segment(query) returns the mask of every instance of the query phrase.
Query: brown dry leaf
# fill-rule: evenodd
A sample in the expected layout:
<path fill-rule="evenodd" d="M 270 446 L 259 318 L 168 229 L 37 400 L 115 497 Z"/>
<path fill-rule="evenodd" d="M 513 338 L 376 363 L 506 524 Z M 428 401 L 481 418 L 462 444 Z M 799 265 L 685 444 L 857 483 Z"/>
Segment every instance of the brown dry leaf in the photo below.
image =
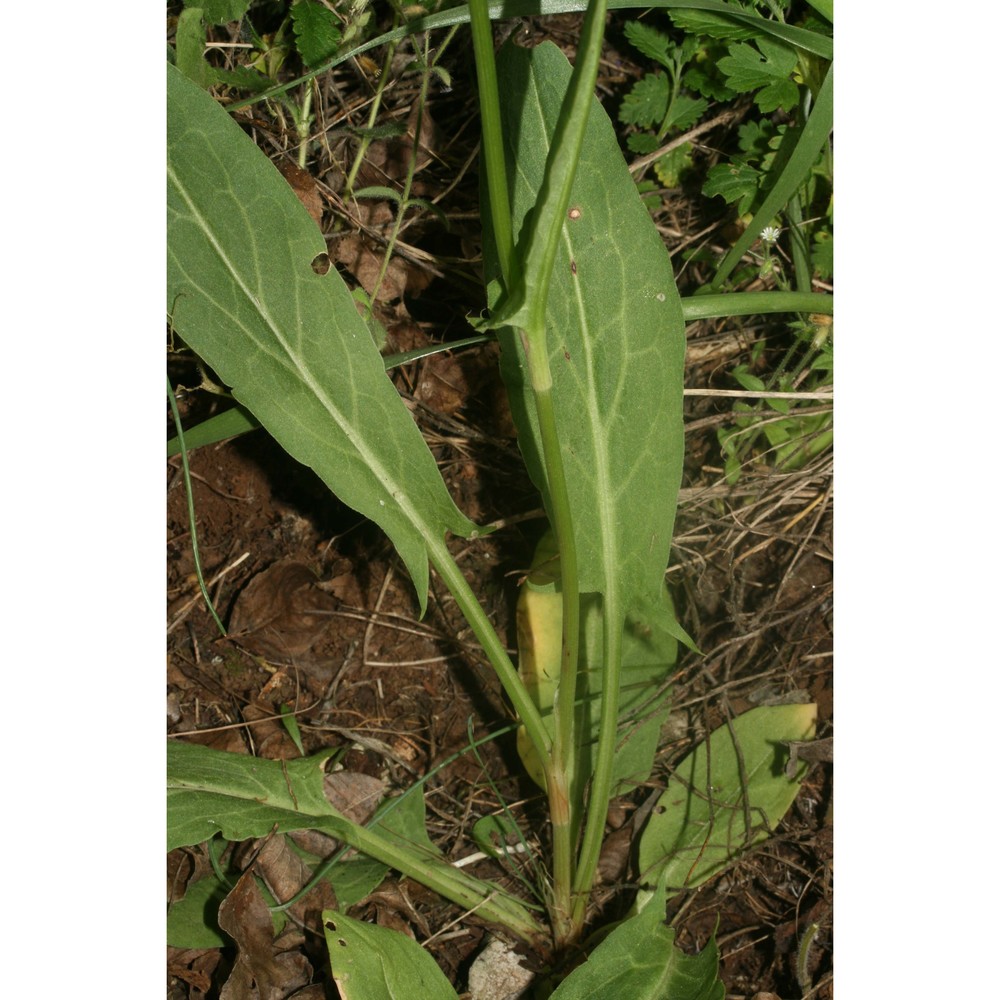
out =
<path fill-rule="evenodd" d="M 452 416 L 465 406 L 468 400 L 478 387 L 469 378 L 463 365 L 457 357 L 442 353 L 424 359 L 419 380 L 414 391 L 414 397 L 434 412 Z"/>
<path fill-rule="evenodd" d="M 295 663 L 305 667 L 317 664 L 317 659 L 310 655 L 312 648 L 323 636 L 332 621 L 329 613 L 339 606 L 336 600 L 319 588 L 316 574 L 304 564 L 289 558 L 280 560 L 254 577 L 240 595 L 232 612 L 229 638 L 248 651 L 277 662 Z"/>
<path fill-rule="evenodd" d="M 308 985 L 312 972 L 310 962 L 299 952 L 279 952 L 276 947 L 270 913 L 251 870 L 245 872 L 220 906 L 219 913 L 219 926 L 237 942 L 238 954 L 232 972 L 220 995 L 221 1000 L 286 1000 L 302 987 Z"/>
<path fill-rule="evenodd" d="M 365 824 L 370 819 L 385 793 L 385 788 L 381 780 L 361 773 L 345 771 L 337 771 L 326 775 L 324 779 L 324 792 L 331 805 L 340 813 L 358 824 Z"/>
<path fill-rule="evenodd" d="M 280 902 L 287 902 L 307 884 L 313 875 L 312 869 L 300 856 L 291 849 L 285 837 L 277 836 L 268 839 L 261 848 L 256 858 L 254 867 L 274 897 Z M 335 891 L 327 881 L 322 880 L 306 896 L 288 910 L 296 922 L 306 925 L 318 925 L 323 909 L 337 909 Z"/>
<path fill-rule="evenodd" d="M 248 723 L 255 723 L 248 728 L 255 744 L 255 755 L 263 758 L 275 760 L 290 760 L 298 758 L 300 754 L 294 741 L 279 719 L 274 718 L 278 711 L 277 705 L 262 702 L 259 698 L 243 709 L 243 718 Z"/>
<path fill-rule="evenodd" d="M 309 172 L 290 161 L 282 161 L 279 166 L 280 171 L 317 225 L 321 225 L 324 208 L 322 198 L 317 188 L 316 181 Z"/>
<path fill-rule="evenodd" d="M 167 967 L 168 977 L 173 977 L 189 985 L 188 1000 L 202 1000 L 211 991 L 213 974 L 222 957 L 221 949 L 182 949 L 167 947 Z"/>

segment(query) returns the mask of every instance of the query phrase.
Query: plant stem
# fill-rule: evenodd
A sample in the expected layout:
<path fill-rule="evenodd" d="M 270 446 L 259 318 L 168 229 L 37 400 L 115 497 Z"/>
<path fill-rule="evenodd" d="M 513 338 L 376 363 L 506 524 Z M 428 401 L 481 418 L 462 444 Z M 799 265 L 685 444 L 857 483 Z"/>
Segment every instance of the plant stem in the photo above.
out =
<path fill-rule="evenodd" d="M 475 911 L 481 918 L 503 926 L 523 940 L 534 943 L 543 935 L 542 929 L 525 905 L 514 898 L 471 876 L 440 859 L 422 854 L 413 849 L 399 845 L 389 838 L 373 830 L 339 817 L 328 824 L 338 837 L 357 850 L 397 870 L 459 905 Z"/>
<path fill-rule="evenodd" d="M 167 381 L 167 393 L 176 429 L 185 487 L 193 558 L 196 575 L 202 595 L 208 609 L 222 636 L 226 636 L 227 632 L 212 602 L 204 577 L 200 558 L 193 493 L 188 457 L 184 442 L 184 433 L 175 395 L 168 376 Z"/>
<path fill-rule="evenodd" d="M 582 929 L 590 894 L 596 875 L 612 789 L 614 760 L 617 743 L 622 646 L 624 616 L 617 604 L 617 591 L 610 591 L 605 597 L 603 608 L 603 648 L 602 691 L 598 748 L 588 801 L 587 818 L 574 886 L 572 917 L 572 924 L 577 933 Z"/>
<path fill-rule="evenodd" d="M 524 281 L 529 285 L 521 339 L 537 413 L 548 492 L 550 518 L 560 552 L 563 608 L 563 651 L 559 680 L 554 699 L 555 727 L 551 765 L 545 769 L 553 834 L 553 932 L 557 948 L 570 944 L 583 925 L 572 918 L 575 877 L 573 834 L 582 803 L 573 799 L 577 749 L 575 706 L 577 689 L 580 618 L 579 577 L 573 520 L 553 401 L 546 326 L 546 311 L 552 272 L 565 219 L 595 87 L 602 46 L 607 0 L 594 0 L 589 4 L 578 47 L 578 55 L 551 145 L 535 210 L 536 215 L 522 263 Z"/>
<path fill-rule="evenodd" d="M 503 280 L 508 290 L 517 276 L 512 272 L 517 266 L 514 249 L 509 193 L 506 170 L 492 32 L 487 0 L 471 0 L 469 7 L 474 55 L 476 67 L 482 128 L 482 152 L 494 239 Z"/>
<path fill-rule="evenodd" d="M 426 538 L 428 557 L 458 605 L 481 645 L 521 720 L 540 758 L 545 761 L 551 756 L 552 741 L 543 723 L 541 715 L 527 691 L 496 632 L 442 538 Z"/>
<path fill-rule="evenodd" d="M 703 319 L 737 316 L 783 313 L 814 313 L 832 315 L 834 298 L 832 294 L 807 292 L 736 292 L 698 295 L 686 297 L 681 300 L 684 321 L 688 323 Z"/>

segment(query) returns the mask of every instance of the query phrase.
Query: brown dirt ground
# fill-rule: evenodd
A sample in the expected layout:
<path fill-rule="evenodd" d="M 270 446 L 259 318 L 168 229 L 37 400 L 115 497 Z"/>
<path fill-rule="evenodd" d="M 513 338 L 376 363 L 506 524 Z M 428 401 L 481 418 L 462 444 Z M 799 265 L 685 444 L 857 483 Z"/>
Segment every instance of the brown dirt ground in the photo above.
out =
<path fill-rule="evenodd" d="M 427 615 L 420 621 L 412 587 L 383 534 L 332 497 L 316 476 L 287 457 L 263 431 L 191 453 L 198 538 L 206 579 L 231 636 L 222 640 L 198 595 L 179 457 L 168 461 L 167 511 L 168 633 L 168 732 L 222 748 L 280 758 L 297 753 L 276 717 L 284 704 L 295 710 L 307 752 L 341 746 L 346 770 L 375 776 L 399 790 L 469 743 L 469 728 L 481 736 L 511 720 L 501 689 L 443 588 L 434 581 Z M 832 735 L 832 494 L 829 456 L 796 473 L 777 473 L 761 463 L 731 489 L 722 480 L 715 432 L 729 413 L 726 400 L 688 398 L 686 471 L 669 578 L 685 625 L 704 654 L 684 653 L 677 671 L 673 736 L 665 740 L 649 788 L 659 787 L 699 735 L 755 704 L 799 698 L 819 703 L 819 737 Z M 816 763 L 792 811 L 768 842 L 719 878 L 675 901 L 672 912 L 682 947 L 696 951 L 716 929 L 727 996 L 832 997 L 832 764 Z M 461 565 L 511 646 L 515 589 L 543 525 L 537 496 L 523 471 L 490 350 L 428 358 L 395 373 L 460 508 L 475 521 L 502 525 L 489 537 L 453 543 Z M 395 350 L 467 335 L 462 316 L 478 309 L 474 266 L 453 262 L 476 248 L 478 215 L 473 165 L 443 202 L 452 232 L 427 218 L 409 228 L 379 309 Z M 500 805 L 482 769 L 517 814 L 536 818 L 542 805 L 522 775 L 510 737 L 459 758 L 431 781 L 427 797 L 429 833 L 450 858 L 472 853 L 471 825 Z M 440 966 L 459 986 L 484 932 L 475 922 L 407 880 L 390 880 L 351 912 L 427 939 Z M 389 211 L 384 205 L 344 227 L 335 170 L 353 150 L 344 143 L 316 157 L 301 185 L 317 193 L 332 251 L 350 277 L 365 283 Z M 443 191 L 470 158 L 475 140 L 469 84 L 458 84 L 430 106 L 435 158 L 417 175 L 423 192 Z M 725 370 L 746 357 L 753 342 L 781 328 L 728 323 L 691 326 L 687 386 L 732 388 Z M 697 238 L 715 245 L 727 220 L 713 204 L 670 192 L 657 219 L 671 252 Z M 171 997 L 216 997 L 233 966 L 229 951 L 171 952 L 168 958 Z M 302 997 L 336 997 L 315 921 L 316 906 L 286 933 L 280 948 L 301 966 Z M 187 427 L 227 404 L 197 387 L 201 373 L 182 351 L 168 363 Z M 612 46 L 601 90 L 612 103 L 638 68 Z M 330 80 L 319 120 L 334 103 L 360 99 L 358 75 L 344 67 Z M 278 160 L 293 140 L 257 107 L 257 139 Z M 170 892 L 176 896 L 205 861 L 197 850 L 170 858 Z M 526 32 L 554 38 L 572 53 L 575 18 L 530 21 Z M 612 919 L 628 899 L 628 872 L 600 888 L 596 903 Z M 808 991 L 796 976 L 796 957 L 807 926 L 820 927 L 808 955 Z M 404 119 L 415 85 L 403 78 L 386 107 Z M 385 177 L 397 177 L 400 149 L 379 150 Z M 612 810 L 612 823 L 621 825 L 648 789 Z M 473 869 L 484 878 L 505 878 L 493 861 Z M 448 67 L 458 80 L 470 70 L 458 52 Z M 723 130 L 702 149 L 706 160 L 731 134 Z M 701 278 L 694 266 L 681 275 L 682 290 Z"/>

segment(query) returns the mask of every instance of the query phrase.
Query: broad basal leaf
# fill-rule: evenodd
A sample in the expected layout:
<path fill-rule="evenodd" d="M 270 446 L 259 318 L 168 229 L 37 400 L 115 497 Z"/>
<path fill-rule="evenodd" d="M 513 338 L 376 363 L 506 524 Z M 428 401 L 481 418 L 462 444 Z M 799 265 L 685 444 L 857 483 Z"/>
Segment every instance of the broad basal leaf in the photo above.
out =
<path fill-rule="evenodd" d="M 639 844 L 640 876 L 649 883 L 664 879 L 669 895 L 699 885 L 724 869 L 751 846 L 767 838 L 781 820 L 798 793 L 807 765 L 800 766 L 793 780 L 784 775 L 789 753 L 785 741 L 811 740 L 815 732 L 816 708 L 815 704 L 756 707 L 714 731 L 708 739 L 681 761 L 650 817 Z M 641 908 L 650 895 L 641 893 L 637 905 Z"/>
<path fill-rule="evenodd" d="M 455 507 L 416 425 L 385 373 L 382 360 L 344 282 L 333 268 L 324 275 L 313 272 L 312 261 L 327 249 L 319 231 L 282 176 L 213 99 L 168 66 L 168 310 L 174 329 L 232 388 L 233 394 L 295 459 L 313 468 L 344 502 L 382 526 L 407 564 L 423 608 L 428 584 L 427 539 L 441 540 L 447 529 L 468 537 L 476 528 Z"/>
<path fill-rule="evenodd" d="M 665 892 L 662 881 L 649 905 L 641 912 L 623 921 L 553 993 L 550 1000 L 723 1000 L 726 990 L 718 977 L 719 953 L 713 936 L 698 955 L 686 955 L 675 943 L 675 930 L 665 923 Z"/>
<path fill-rule="evenodd" d="M 344 1000 L 458 1000 L 457 994 L 431 956 L 416 941 L 397 931 L 356 920 L 336 911 L 323 911 L 323 924 L 333 977 Z"/>
<path fill-rule="evenodd" d="M 546 319 L 556 414 L 572 505 L 582 592 L 609 593 L 609 586 L 617 586 L 625 613 L 641 600 L 658 601 L 668 556 L 683 453 L 682 398 L 684 323 L 668 255 L 631 178 L 606 113 L 593 100 L 547 302 Z M 535 203 L 571 71 L 565 56 L 550 42 L 529 51 L 507 45 L 498 62 L 515 231 L 527 231 L 526 217 Z M 535 417 L 519 339 L 509 330 L 502 334 L 502 366 L 519 432 L 519 441 L 535 484 L 547 495 Z"/>

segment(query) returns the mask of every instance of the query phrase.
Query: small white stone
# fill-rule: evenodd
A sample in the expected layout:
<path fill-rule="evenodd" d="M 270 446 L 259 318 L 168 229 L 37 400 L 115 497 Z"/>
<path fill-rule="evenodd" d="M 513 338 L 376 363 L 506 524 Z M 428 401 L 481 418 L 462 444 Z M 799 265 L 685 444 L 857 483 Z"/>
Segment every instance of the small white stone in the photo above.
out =
<path fill-rule="evenodd" d="M 470 1000 L 516 1000 L 523 996 L 534 978 L 534 974 L 520 964 L 520 957 L 513 948 L 497 937 L 491 936 L 470 967 L 468 984 Z"/>

